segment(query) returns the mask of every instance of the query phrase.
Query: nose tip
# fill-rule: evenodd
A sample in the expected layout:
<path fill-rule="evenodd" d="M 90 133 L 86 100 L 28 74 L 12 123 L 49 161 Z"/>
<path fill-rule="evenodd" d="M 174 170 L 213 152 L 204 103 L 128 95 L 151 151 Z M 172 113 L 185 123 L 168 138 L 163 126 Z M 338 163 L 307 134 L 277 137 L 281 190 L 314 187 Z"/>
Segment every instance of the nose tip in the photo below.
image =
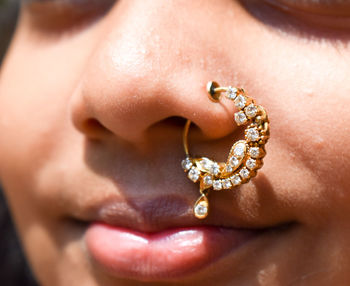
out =
<path fill-rule="evenodd" d="M 217 67 L 213 65 L 207 69 L 203 69 L 203 54 L 214 58 L 212 62 L 219 63 L 211 42 L 207 40 L 207 33 L 198 34 L 198 28 L 176 29 L 178 22 L 171 15 L 172 11 L 171 6 L 176 4 L 164 5 L 163 1 L 155 1 L 150 5 L 157 5 L 154 10 L 159 12 L 163 8 L 161 13 L 140 16 L 135 10 L 145 8 L 140 2 L 129 1 L 124 5 L 123 16 L 121 21 L 117 5 L 116 10 L 111 12 L 108 19 L 104 23 L 104 33 L 101 37 L 82 77 L 80 85 L 73 97 L 71 112 L 74 125 L 88 137 L 100 138 L 104 134 L 114 135 L 127 141 L 138 141 L 153 126 L 171 117 L 180 117 L 193 122 L 203 133 L 207 138 L 219 138 L 227 135 L 234 130 L 233 110 L 227 102 L 214 103 L 208 99 L 206 85 Z M 188 10 L 176 7 L 185 13 L 183 19 L 187 19 Z M 130 10 L 127 3 L 139 3 Z M 172 23 L 174 28 L 171 34 L 167 28 Z M 174 42 L 173 32 L 179 34 Z M 142 20 L 139 26 L 136 30 L 134 25 Z M 222 63 L 228 59 L 222 59 Z"/>
<path fill-rule="evenodd" d="M 206 84 L 186 85 L 184 81 L 180 80 L 180 84 L 176 85 L 161 84 L 142 80 L 137 80 L 137 86 L 133 87 L 131 82 L 122 82 L 118 83 L 118 89 L 105 89 L 99 92 L 95 89 L 96 86 L 90 81 L 76 92 L 72 106 L 72 117 L 74 125 L 83 133 L 88 137 L 98 138 L 105 134 L 111 134 L 121 138 L 127 141 L 138 141 L 153 126 L 161 122 L 167 122 L 167 119 L 177 117 L 192 121 L 202 132 L 205 137 L 214 139 L 223 137 L 233 131 L 233 116 L 231 111 L 225 104 L 219 103 L 214 103 L 209 100 L 206 90 Z"/>

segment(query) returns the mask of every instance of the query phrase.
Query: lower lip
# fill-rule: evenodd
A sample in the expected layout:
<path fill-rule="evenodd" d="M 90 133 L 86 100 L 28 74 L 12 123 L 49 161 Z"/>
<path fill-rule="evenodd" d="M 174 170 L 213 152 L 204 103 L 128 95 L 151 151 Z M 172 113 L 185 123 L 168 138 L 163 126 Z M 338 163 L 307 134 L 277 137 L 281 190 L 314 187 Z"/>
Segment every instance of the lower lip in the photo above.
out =
<path fill-rule="evenodd" d="M 99 223 L 93 223 L 88 228 L 85 239 L 88 251 L 94 262 L 112 275 L 117 277 L 133 279 L 145 281 L 155 281 L 179 278 L 192 274 L 208 266 L 236 250 L 246 242 L 257 236 L 261 232 L 214 227 L 199 227 L 175 228 L 155 233 L 148 234 L 135 231 L 129 229 L 111 226 Z"/>

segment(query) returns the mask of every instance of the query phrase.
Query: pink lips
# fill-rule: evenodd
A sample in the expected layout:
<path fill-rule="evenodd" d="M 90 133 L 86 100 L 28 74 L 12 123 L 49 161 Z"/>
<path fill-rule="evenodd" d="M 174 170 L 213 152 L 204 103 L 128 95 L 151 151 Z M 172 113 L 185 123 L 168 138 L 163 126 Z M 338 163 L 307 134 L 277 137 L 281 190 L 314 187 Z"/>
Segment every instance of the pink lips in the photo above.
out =
<path fill-rule="evenodd" d="M 149 234 L 123 228 L 111 226 L 99 223 L 94 223 L 89 226 L 85 237 L 88 251 L 95 262 L 111 274 L 118 277 L 149 281 L 163 280 L 182 277 L 200 270 L 237 248 L 258 234 L 256 231 L 238 230 L 215 227 L 198 227 L 176 228 L 171 229 Z"/>

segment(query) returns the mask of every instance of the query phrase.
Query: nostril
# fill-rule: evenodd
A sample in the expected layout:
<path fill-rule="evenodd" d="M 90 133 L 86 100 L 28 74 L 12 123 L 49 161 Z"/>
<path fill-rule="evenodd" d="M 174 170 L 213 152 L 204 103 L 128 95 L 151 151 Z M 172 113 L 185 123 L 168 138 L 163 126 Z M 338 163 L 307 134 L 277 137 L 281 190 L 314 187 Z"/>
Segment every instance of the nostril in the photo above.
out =
<path fill-rule="evenodd" d="M 172 117 L 165 118 L 161 123 L 168 126 L 180 127 L 184 127 L 185 124 L 187 120 L 186 118 L 178 116 L 170 116 Z"/>
<path fill-rule="evenodd" d="M 184 117 L 178 116 L 170 116 L 172 117 L 168 117 L 158 122 L 152 126 L 152 129 L 157 129 L 157 127 L 160 128 L 172 130 L 183 130 L 188 119 Z M 194 132 L 199 131 L 201 134 L 202 132 L 202 131 L 200 127 L 194 122 L 191 121 L 191 128 L 192 132 Z"/>
<path fill-rule="evenodd" d="M 109 135 L 113 133 L 102 124 L 101 125 L 100 121 L 95 118 L 88 118 L 80 125 L 81 129 L 86 136 L 92 139 L 98 139 L 106 135 Z"/>

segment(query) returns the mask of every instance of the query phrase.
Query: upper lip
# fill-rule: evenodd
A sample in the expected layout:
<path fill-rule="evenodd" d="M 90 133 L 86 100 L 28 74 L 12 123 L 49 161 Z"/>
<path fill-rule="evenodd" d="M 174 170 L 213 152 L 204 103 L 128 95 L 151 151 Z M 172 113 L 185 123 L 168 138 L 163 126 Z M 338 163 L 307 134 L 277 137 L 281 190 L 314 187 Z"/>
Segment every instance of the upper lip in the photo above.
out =
<path fill-rule="evenodd" d="M 282 225 L 291 221 L 287 207 L 276 207 L 279 203 L 274 194 L 273 188 L 262 172 L 251 182 L 242 187 L 242 192 L 235 190 L 231 191 L 215 192 L 209 196 L 210 208 L 208 217 L 201 221 L 193 215 L 193 204 L 200 195 L 194 186 L 186 177 L 180 166 L 180 162 L 183 158 L 183 151 L 178 148 L 177 142 L 182 140 L 178 136 L 182 132 L 171 132 L 167 129 L 154 131 L 155 135 L 150 143 L 141 145 L 152 145 L 152 151 L 145 155 L 129 149 L 129 145 L 124 145 L 117 141 L 112 140 L 110 144 L 100 144 L 87 139 L 84 154 L 85 164 L 89 167 L 88 174 L 94 183 L 82 187 L 79 182 L 73 187 L 83 188 L 88 197 L 84 200 L 79 198 L 66 204 L 66 214 L 80 221 L 91 222 L 101 222 L 113 226 L 123 227 L 142 232 L 157 232 L 172 228 L 210 226 L 240 229 L 267 229 Z M 169 136 L 167 144 L 163 144 L 161 138 L 164 132 Z M 250 199 L 244 196 L 248 193 L 257 199 Z M 202 143 L 202 147 L 206 148 L 211 141 Z M 278 210 L 272 215 L 271 209 Z M 231 137 L 239 136 L 238 132 Z M 78 177 L 81 170 L 77 169 Z M 93 188 L 91 192 L 86 188 Z M 89 173 L 91 169 L 94 174 Z M 138 180 L 133 180 L 134 176 Z M 162 178 L 172 178 L 167 180 Z"/>
<path fill-rule="evenodd" d="M 176 152 L 171 156 L 166 156 L 167 148 L 155 148 L 158 152 L 152 159 L 152 166 L 146 164 L 149 160 L 133 158 L 131 154 L 118 149 L 119 161 L 128 162 L 128 166 L 115 168 L 116 155 L 108 149 L 103 149 L 98 145 L 89 146 L 86 152 L 87 165 L 98 175 L 93 184 L 94 188 L 87 200 L 78 199 L 66 205 L 66 214 L 80 221 L 89 222 L 101 222 L 112 226 L 123 227 L 146 233 L 157 232 L 172 228 L 196 227 L 201 226 L 211 226 L 228 228 L 257 230 L 274 228 L 295 221 L 295 217 L 291 216 L 291 210 L 280 204 L 276 198 L 273 188 L 263 173 L 259 171 L 259 176 L 239 190 L 216 192 L 209 196 L 210 207 L 209 216 L 203 220 L 197 219 L 193 214 L 193 205 L 200 194 L 189 180 L 183 177 L 183 171 L 178 167 L 175 171 L 172 166 L 181 162 L 182 155 L 176 156 Z M 161 165 L 163 178 L 172 177 L 171 182 L 164 186 L 159 184 L 159 180 L 152 180 L 156 173 Z M 138 175 L 139 181 L 135 182 L 129 178 Z M 143 172 L 137 172 L 133 166 L 137 166 Z M 94 156 L 99 150 L 99 156 Z M 86 195 L 91 192 L 85 190 Z M 82 188 L 80 184 L 76 187 Z"/>
<path fill-rule="evenodd" d="M 230 213 L 225 212 L 219 208 L 212 206 L 212 214 L 202 221 L 194 217 L 191 204 L 182 197 L 174 195 L 164 195 L 145 200 L 137 199 L 122 200 L 118 198 L 109 198 L 85 210 L 83 214 L 79 214 L 76 218 L 86 221 L 101 222 L 109 225 L 131 229 L 145 233 L 151 233 L 173 228 L 183 228 L 203 226 L 211 226 L 237 229 L 264 230 L 279 227 L 291 223 L 291 221 L 284 221 L 267 224 L 247 221 L 244 217 L 234 216 Z"/>

